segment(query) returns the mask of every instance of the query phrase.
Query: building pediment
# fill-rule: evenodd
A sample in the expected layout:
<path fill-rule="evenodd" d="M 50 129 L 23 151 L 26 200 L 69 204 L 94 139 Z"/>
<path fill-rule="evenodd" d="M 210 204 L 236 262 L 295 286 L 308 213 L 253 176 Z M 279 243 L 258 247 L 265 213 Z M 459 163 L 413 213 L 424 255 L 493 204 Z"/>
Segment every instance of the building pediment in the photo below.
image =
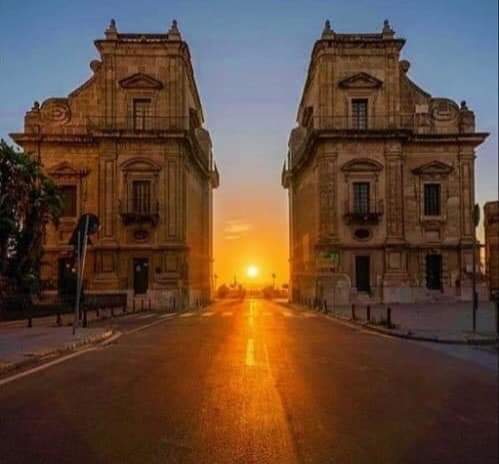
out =
<path fill-rule="evenodd" d="M 383 82 L 375 77 L 363 72 L 352 75 L 352 76 L 342 80 L 338 83 L 339 87 L 344 88 L 360 88 L 364 89 L 373 88 L 378 88 L 382 86 Z"/>
<path fill-rule="evenodd" d="M 146 158 L 133 158 L 122 163 L 121 167 L 122 171 L 144 172 L 159 171 L 161 170 L 161 166 L 160 166 L 151 160 Z"/>
<path fill-rule="evenodd" d="M 127 89 L 153 89 L 158 90 L 163 88 L 163 83 L 150 76 L 146 74 L 141 73 L 137 73 L 123 79 L 119 82 L 121 87 Z"/>
<path fill-rule="evenodd" d="M 411 171 L 415 174 L 418 175 L 436 174 L 447 175 L 451 173 L 453 169 L 453 167 L 445 163 L 436 160 L 431 162 L 430 162 L 416 168 Z"/>
<path fill-rule="evenodd" d="M 363 158 L 359 158 L 361 159 L 356 159 L 346 162 L 341 168 L 342 171 L 347 172 L 365 172 L 380 171 L 383 169 L 383 165 L 377 161 L 371 159 Z"/>
<path fill-rule="evenodd" d="M 48 174 L 53 177 L 84 177 L 89 173 L 89 169 L 77 169 L 73 167 L 70 163 L 66 162 L 62 162 L 52 167 L 47 169 Z"/>

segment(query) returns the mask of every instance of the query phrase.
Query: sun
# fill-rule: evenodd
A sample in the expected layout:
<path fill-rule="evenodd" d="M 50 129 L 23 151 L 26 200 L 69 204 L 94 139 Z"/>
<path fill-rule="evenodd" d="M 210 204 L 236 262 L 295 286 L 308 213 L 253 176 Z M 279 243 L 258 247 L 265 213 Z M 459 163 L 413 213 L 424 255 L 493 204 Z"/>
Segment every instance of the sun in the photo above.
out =
<path fill-rule="evenodd" d="M 258 267 L 254 265 L 251 265 L 247 267 L 246 273 L 248 277 L 253 279 L 257 277 L 259 275 L 259 271 Z"/>

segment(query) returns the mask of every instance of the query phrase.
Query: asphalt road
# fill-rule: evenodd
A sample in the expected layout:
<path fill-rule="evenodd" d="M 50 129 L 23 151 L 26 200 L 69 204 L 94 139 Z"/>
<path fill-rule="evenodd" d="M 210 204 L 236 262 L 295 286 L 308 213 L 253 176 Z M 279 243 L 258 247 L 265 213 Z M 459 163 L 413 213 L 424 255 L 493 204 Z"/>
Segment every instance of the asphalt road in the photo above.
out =
<path fill-rule="evenodd" d="M 204 311 L 173 315 L 144 330 L 124 335 L 115 342 L 0 387 L 0 463 L 7 463 L 284 463 L 405 463 L 496 463 L 498 455 L 497 378 L 494 372 L 415 343 L 372 334 L 344 326 L 316 313 L 296 311 L 260 300 L 222 302 Z"/>

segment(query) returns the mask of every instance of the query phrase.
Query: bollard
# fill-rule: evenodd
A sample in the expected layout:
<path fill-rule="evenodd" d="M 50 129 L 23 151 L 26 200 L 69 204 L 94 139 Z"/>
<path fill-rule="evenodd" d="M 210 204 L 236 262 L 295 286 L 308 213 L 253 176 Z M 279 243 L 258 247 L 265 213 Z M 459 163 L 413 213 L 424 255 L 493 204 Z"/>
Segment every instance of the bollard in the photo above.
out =
<path fill-rule="evenodd" d="M 100 311 L 99 307 L 96 307 L 96 318 L 99 318 L 100 316 Z"/>
<path fill-rule="evenodd" d="M 499 336 L 499 295 L 496 299 L 496 335 Z"/>
<path fill-rule="evenodd" d="M 87 328 L 87 310 L 86 306 L 83 310 L 83 327 L 86 328 Z"/>
<path fill-rule="evenodd" d="M 328 301 L 324 300 L 324 310 L 326 314 L 328 313 L 328 309 L 327 302 Z"/>
<path fill-rule="evenodd" d="M 111 312 L 111 317 L 112 317 L 116 316 L 114 314 L 114 307 L 112 307 L 110 308 Z"/>
<path fill-rule="evenodd" d="M 60 312 L 57 312 L 56 318 L 56 322 L 57 326 L 61 326 L 62 322 L 61 320 L 61 316 Z"/>
<path fill-rule="evenodd" d="M 144 310 L 144 300 L 142 297 L 141 302 L 141 312 L 145 311 Z"/>
<path fill-rule="evenodd" d="M 32 315 L 28 316 L 28 323 L 27 327 L 30 328 L 32 327 L 32 316 L 30 316 Z"/>
<path fill-rule="evenodd" d="M 135 312 L 136 307 L 135 296 L 133 299 L 132 310 L 132 312 Z"/>
<path fill-rule="evenodd" d="M 124 315 L 127 311 L 127 308 L 125 303 L 123 306 L 123 313 Z M 135 304 L 135 299 L 134 302 Z"/>
<path fill-rule="evenodd" d="M 356 321 L 354 320 L 356 320 L 355 305 L 356 304 L 352 304 L 352 320 Z"/>
<path fill-rule="evenodd" d="M 149 297 L 148 302 L 148 310 L 151 311 L 151 300 Z"/>
<path fill-rule="evenodd" d="M 367 305 L 366 310 L 366 318 L 369 323 L 371 319 L 371 310 L 370 305 Z"/>
<path fill-rule="evenodd" d="M 387 327 L 390 328 L 392 327 L 391 316 L 391 309 L 388 305 L 387 310 L 387 315 L 386 319 Z"/>

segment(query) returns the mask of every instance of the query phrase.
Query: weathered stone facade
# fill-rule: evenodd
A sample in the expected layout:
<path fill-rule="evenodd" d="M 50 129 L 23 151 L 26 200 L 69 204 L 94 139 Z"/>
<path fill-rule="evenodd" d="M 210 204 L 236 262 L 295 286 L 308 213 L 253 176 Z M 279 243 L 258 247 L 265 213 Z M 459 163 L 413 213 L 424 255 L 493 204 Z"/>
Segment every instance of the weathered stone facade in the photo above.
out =
<path fill-rule="evenodd" d="M 485 255 L 486 261 L 486 273 L 488 277 L 488 285 L 492 296 L 499 299 L 499 201 L 493 201 L 485 203 L 484 208 Z"/>
<path fill-rule="evenodd" d="M 87 291 L 94 293 L 128 293 L 129 299 L 136 294 L 149 298 L 155 306 L 181 306 L 206 302 L 210 299 L 212 280 L 212 189 L 218 186 L 218 173 L 214 164 L 209 133 L 203 127 L 203 112 L 194 77 L 188 45 L 182 39 L 175 20 L 167 33 L 157 34 L 119 33 L 113 20 L 106 31 L 105 38 L 94 41 L 101 58 L 90 63 L 93 75 L 66 98 L 49 98 L 40 105 L 36 103 L 26 114 L 24 132 L 12 134 L 13 139 L 27 151 L 40 158 L 48 172 L 65 191 L 66 198 L 65 213 L 59 226 L 49 225 L 46 231 L 42 277 L 46 290 L 54 292 L 64 284 L 71 251 L 68 241 L 79 216 L 84 213 L 95 213 L 100 219 L 101 227 L 89 248 L 85 277 Z"/>
<path fill-rule="evenodd" d="M 357 34 L 335 33 L 327 22 L 322 36 L 315 44 L 297 117 L 298 126 L 291 132 L 288 156 L 283 172 L 282 183 L 289 193 L 290 221 L 290 285 L 292 300 L 325 300 L 330 303 L 367 302 L 408 302 L 471 297 L 471 286 L 475 150 L 488 135 L 475 131 L 474 113 L 462 102 L 460 106 L 447 98 L 435 98 L 417 86 L 408 76 L 409 62 L 399 58 L 405 40 L 396 37 L 387 21 L 381 33 Z"/>

